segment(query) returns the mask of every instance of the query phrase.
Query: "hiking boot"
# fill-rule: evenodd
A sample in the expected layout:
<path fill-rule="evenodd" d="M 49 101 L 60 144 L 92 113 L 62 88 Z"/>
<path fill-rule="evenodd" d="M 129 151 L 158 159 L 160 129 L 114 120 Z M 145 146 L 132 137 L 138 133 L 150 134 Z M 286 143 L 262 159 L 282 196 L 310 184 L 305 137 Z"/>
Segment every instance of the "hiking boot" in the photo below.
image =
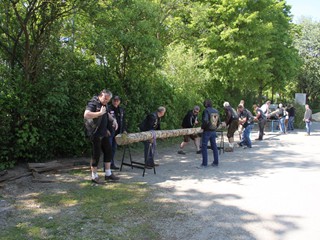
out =
<path fill-rule="evenodd" d="M 116 176 L 112 173 L 110 176 L 105 176 L 105 180 L 110 181 L 116 181 L 120 179 L 120 178 Z"/>
<path fill-rule="evenodd" d="M 185 155 L 186 154 L 183 150 L 179 150 L 178 153 L 179 154 Z"/>

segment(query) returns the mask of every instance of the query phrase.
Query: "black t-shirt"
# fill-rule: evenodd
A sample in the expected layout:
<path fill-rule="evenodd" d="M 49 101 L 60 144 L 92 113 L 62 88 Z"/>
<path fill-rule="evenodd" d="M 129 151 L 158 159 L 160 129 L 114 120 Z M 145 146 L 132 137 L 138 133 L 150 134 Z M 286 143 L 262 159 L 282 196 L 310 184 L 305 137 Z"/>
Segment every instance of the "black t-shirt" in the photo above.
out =
<path fill-rule="evenodd" d="M 141 131 L 159 130 L 160 130 L 160 119 L 157 114 L 157 112 L 153 112 L 155 113 L 148 114 L 139 127 Z"/>
<path fill-rule="evenodd" d="M 185 128 L 193 128 L 196 120 L 197 120 L 198 116 L 192 112 L 194 111 L 192 110 L 190 110 L 185 116 L 182 122 L 182 127 Z"/>
<path fill-rule="evenodd" d="M 252 114 L 248 112 L 250 111 L 246 109 L 244 109 L 239 115 L 240 118 L 242 119 L 246 118 L 246 123 L 245 121 L 242 125 L 245 127 L 251 124 L 253 124 L 252 118 L 251 120 Z"/>
<path fill-rule="evenodd" d="M 107 112 L 98 118 L 93 119 L 93 121 L 101 121 L 97 130 L 94 134 L 93 136 L 102 137 L 103 137 L 107 136 L 108 124 L 108 116 Z M 86 110 L 88 110 L 92 112 L 98 112 L 101 110 L 102 104 L 99 100 L 98 96 L 94 96 L 88 103 L 86 107 Z M 100 117 L 101 119 L 101 120 L 99 119 Z"/>

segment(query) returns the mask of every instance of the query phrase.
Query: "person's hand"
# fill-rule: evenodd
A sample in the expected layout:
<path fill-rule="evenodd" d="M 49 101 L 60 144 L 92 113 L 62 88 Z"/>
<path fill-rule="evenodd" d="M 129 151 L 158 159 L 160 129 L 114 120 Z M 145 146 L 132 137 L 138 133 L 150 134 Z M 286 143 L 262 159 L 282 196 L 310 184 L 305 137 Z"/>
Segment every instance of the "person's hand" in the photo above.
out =
<path fill-rule="evenodd" d="M 100 110 L 100 114 L 101 116 L 106 113 L 106 107 L 104 106 L 102 106 Z"/>
<path fill-rule="evenodd" d="M 115 132 L 118 128 L 118 124 L 117 121 L 113 121 L 113 125 L 112 126 L 115 130 Z"/>

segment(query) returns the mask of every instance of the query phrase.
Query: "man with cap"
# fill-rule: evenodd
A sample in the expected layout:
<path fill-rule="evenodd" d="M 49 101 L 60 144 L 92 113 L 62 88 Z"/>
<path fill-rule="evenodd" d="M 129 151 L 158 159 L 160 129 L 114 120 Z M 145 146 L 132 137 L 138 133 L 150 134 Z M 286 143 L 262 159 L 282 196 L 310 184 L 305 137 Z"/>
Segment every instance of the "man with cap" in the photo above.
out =
<path fill-rule="evenodd" d="M 112 100 L 112 104 L 109 106 L 108 111 L 111 115 L 116 120 L 118 124 L 118 128 L 116 131 L 114 128 L 109 139 L 110 139 L 110 143 L 112 147 L 111 169 L 117 170 L 120 168 L 115 165 L 114 159 L 117 147 L 117 144 L 115 140 L 115 136 L 119 134 L 126 134 L 127 132 L 126 120 L 125 115 L 125 109 L 120 106 L 121 100 L 119 96 L 115 96 Z"/>
<path fill-rule="evenodd" d="M 199 122 L 198 121 L 198 116 L 200 109 L 200 107 L 198 106 L 194 106 L 193 110 L 189 110 L 185 116 L 182 122 L 182 128 L 192 128 L 196 126 Z M 178 152 L 178 154 L 185 154 L 185 152 L 183 150 L 184 146 L 186 146 L 191 138 L 193 140 L 197 150 L 197 152 L 195 153 L 199 154 L 201 153 L 200 146 L 200 137 L 196 134 L 192 134 L 194 135 L 186 135 L 183 137 L 183 141 L 180 145 L 180 149 Z"/>

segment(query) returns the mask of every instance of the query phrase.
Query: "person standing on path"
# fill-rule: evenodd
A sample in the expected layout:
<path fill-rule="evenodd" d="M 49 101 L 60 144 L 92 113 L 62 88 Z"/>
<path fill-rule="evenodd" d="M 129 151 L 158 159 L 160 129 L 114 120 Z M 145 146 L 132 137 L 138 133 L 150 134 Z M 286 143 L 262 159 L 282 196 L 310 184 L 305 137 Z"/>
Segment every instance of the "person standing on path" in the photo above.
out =
<path fill-rule="evenodd" d="M 307 103 L 305 106 L 304 120 L 303 118 L 304 123 L 305 121 L 306 127 L 306 133 L 307 131 L 306 135 L 309 136 L 310 136 L 311 131 L 312 119 L 312 111 Z"/>
<path fill-rule="evenodd" d="M 198 106 L 194 106 L 193 110 L 189 110 L 185 116 L 182 122 L 182 128 L 192 128 L 196 126 L 199 122 L 198 121 L 198 116 L 200 109 L 200 107 Z M 185 154 L 185 151 L 184 153 L 183 148 L 187 145 L 191 138 L 193 140 L 196 147 L 197 152 L 195 153 L 199 154 L 201 153 L 200 146 L 200 138 L 197 133 L 192 135 L 187 135 L 183 136 L 183 141 L 180 145 L 180 150 L 179 148 L 178 154 Z"/>
<path fill-rule="evenodd" d="M 215 110 L 212 106 L 212 103 L 210 99 L 208 99 L 204 101 L 204 105 L 205 109 L 202 114 L 202 123 L 201 128 L 203 129 L 202 138 L 202 143 L 201 147 L 202 155 L 202 163 L 199 168 L 206 168 L 208 165 L 208 160 L 207 147 L 209 140 L 210 142 L 211 148 L 213 151 L 213 158 L 214 160 L 212 164 L 213 167 L 217 167 L 219 163 L 219 159 L 218 150 L 216 142 L 217 135 L 216 134 L 216 129 L 219 127 L 220 123 L 220 117 L 219 112 L 216 108 Z"/>
<path fill-rule="evenodd" d="M 110 141 L 112 148 L 112 150 L 111 169 L 116 170 L 120 169 L 115 164 L 114 159 L 117 148 L 117 144 L 115 138 L 118 134 L 126 134 L 127 132 L 126 121 L 125 114 L 125 110 L 124 108 L 120 106 L 121 100 L 119 96 L 115 96 L 112 100 L 112 104 L 110 105 L 108 110 L 114 119 L 115 118 L 118 124 L 118 128 L 116 131 L 115 129 L 111 132 Z"/>
<path fill-rule="evenodd" d="M 264 128 L 266 124 L 267 120 L 266 116 L 263 112 L 258 106 L 258 105 L 254 104 L 256 105 L 253 105 L 253 109 L 255 110 L 256 115 L 254 119 L 256 121 L 258 121 L 259 133 L 259 137 L 256 139 L 254 140 L 261 140 L 259 141 L 263 140 L 264 130 Z"/>
<path fill-rule="evenodd" d="M 233 152 L 234 148 L 234 132 L 238 130 L 239 122 L 239 118 L 238 114 L 235 110 L 235 109 L 230 106 L 229 102 L 224 102 L 223 106 L 225 111 L 225 120 L 224 125 L 228 128 L 227 133 L 228 140 L 229 144 L 229 147 L 225 148 L 225 151 L 228 152 Z"/>
<path fill-rule="evenodd" d="M 239 144 L 240 146 L 244 146 L 244 148 L 252 148 L 252 142 L 251 144 L 250 134 L 253 127 L 253 117 L 250 111 L 244 108 L 245 107 L 241 104 L 239 104 L 237 110 L 238 108 L 239 116 L 239 124 L 243 126 L 243 130 L 244 129 L 242 138 Z"/>
<path fill-rule="evenodd" d="M 166 109 L 166 108 L 162 106 L 158 107 L 157 111 L 147 115 L 145 119 L 143 121 L 139 126 L 140 130 L 143 131 L 161 130 L 160 124 L 161 122 L 161 118 L 165 115 Z M 151 139 L 153 140 L 143 142 L 144 146 L 144 153 L 145 163 L 147 168 L 152 168 L 156 166 L 159 166 L 159 164 L 154 163 L 154 159 L 155 143 L 155 139 Z"/>
<path fill-rule="evenodd" d="M 291 104 L 290 104 L 288 109 L 287 111 L 289 116 L 288 123 L 288 131 L 294 131 L 294 125 L 295 113 L 295 109 L 293 105 Z"/>
<path fill-rule="evenodd" d="M 93 183 L 99 183 L 99 177 L 97 171 L 97 169 L 100 157 L 101 151 L 103 152 L 103 159 L 105 170 L 105 180 L 110 180 L 114 181 L 120 179 L 112 173 L 110 168 L 112 155 L 112 151 L 110 141 L 109 142 L 110 130 L 113 126 L 116 130 L 118 127 L 116 120 L 108 113 L 107 108 L 107 104 L 112 97 L 112 93 L 108 90 L 103 89 L 98 96 L 94 96 L 88 103 L 85 110 L 84 114 L 84 118 L 87 126 L 91 126 L 91 130 L 89 134 L 92 145 L 92 158 L 90 163 L 91 167 L 91 178 Z"/>

